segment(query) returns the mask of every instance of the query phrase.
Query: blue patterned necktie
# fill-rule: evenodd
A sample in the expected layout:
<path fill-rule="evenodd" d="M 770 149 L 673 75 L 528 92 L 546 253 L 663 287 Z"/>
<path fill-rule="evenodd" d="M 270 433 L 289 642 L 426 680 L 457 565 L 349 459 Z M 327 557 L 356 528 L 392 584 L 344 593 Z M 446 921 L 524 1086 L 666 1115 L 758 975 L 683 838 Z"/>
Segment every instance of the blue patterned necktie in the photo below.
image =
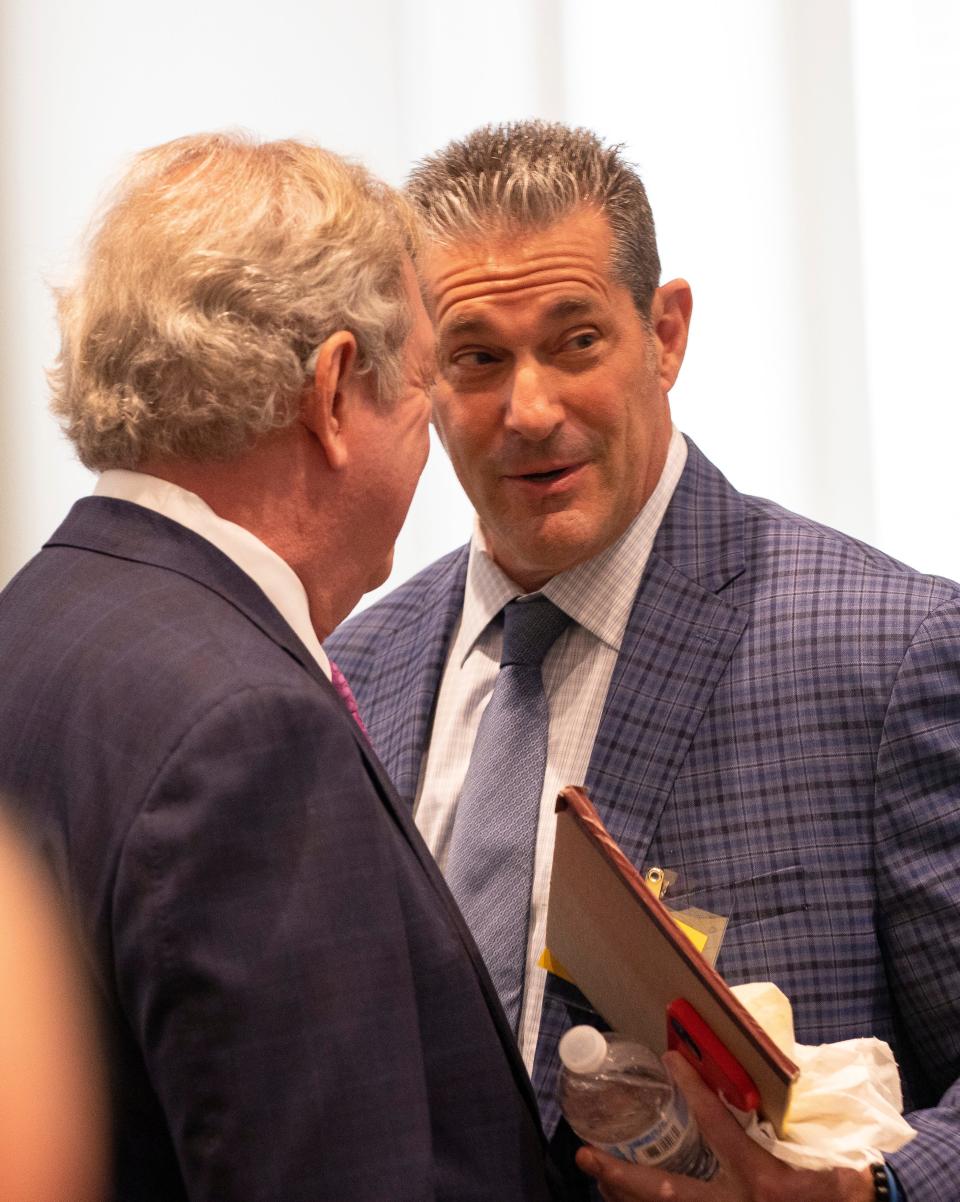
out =
<path fill-rule="evenodd" d="M 490 700 L 482 715 L 455 816 L 446 866 L 447 880 L 481 952 L 513 1030 L 517 1032 L 523 995 L 529 915 L 538 818 L 547 756 L 548 712 L 541 672 L 543 658 L 571 619 L 545 597 L 537 596 L 527 601 L 512 601 L 503 609 L 504 629 L 500 671 Z"/>

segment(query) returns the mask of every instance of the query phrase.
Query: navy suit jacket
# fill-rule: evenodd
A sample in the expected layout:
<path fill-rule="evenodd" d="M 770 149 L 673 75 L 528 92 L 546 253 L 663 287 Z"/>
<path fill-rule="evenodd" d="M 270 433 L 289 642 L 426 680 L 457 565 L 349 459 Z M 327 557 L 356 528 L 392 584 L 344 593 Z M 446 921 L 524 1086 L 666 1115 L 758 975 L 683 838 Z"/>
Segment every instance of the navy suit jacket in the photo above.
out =
<path fill-rule="evenodd" d="M 812 1044 L 871 1034 L 890 1042 L 901 1065 L 907 1111 L 920 1136 L 891 1158 L 912 1202 L 940 1202 L 955 1195 L 960 1174 L 960 691 L 960 585 L 917 573 L 867 546 L 759 499 L 739 495 L 691 443 L 686 466 L 644 571 L 609 689 L 585 784 L 612 836 L 641 871 L 656 865 L 678 872 L 668 900 L 676 906 L 696 905 L 731 917 L 717 967 L 730 983 L 772 979 L 792 1000 L 798 1041 Z M 327 643 L 350 680 L 375 746 L 405 802 L 413 802 L 447 648 L 460 611 L 468 556 L 461 548 L 337 630 Z M 533 1077 L 548 1134 L 557 1126 L 557 1038 L 578 1016 L 561 981 L 548 979 Z"/>
<path fill-rule="evenodd" d="M 0 789 L 31 817 L 89 940 L 110 1042 L 116 1105 L 116 1198 L 128 1202 L 374 1202 L 548 1198 L 544 1143 L 532 1091 L 485 970 L 441 877 L 372 751 L 316 663 L 256 585 L 213 545 L 160 515 L 122 501 L 94 497 L 79 502 L 55 536 L 0 596 Z"/>

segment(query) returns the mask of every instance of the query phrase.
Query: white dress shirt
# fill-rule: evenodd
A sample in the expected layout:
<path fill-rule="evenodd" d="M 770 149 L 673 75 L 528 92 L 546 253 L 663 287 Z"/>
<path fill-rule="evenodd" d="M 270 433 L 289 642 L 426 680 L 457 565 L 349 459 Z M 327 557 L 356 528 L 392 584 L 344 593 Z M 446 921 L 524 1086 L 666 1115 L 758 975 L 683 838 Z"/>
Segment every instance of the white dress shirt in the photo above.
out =
<path fill-rule="evenodd" d="M 528 937 L 525 986 L 519 1033 L 520 1048 L 529 1072 L 535 1055 L 546 974 L 537 964 L 544 947 L 546 916 L 555 827 L 554 802 L 561 787 L 584 782 L 605 699 L 630 612 L 654 540 L 686 461 L 688 446 L 674 427 L 662 476 L 643 509 L 619 540 L 599 555 L 552 578 L 540 591 L 575 620 L 545 656 L 543 678 L 549 713 L 548 751 L 538 826 Z M 478 524 L 471 541 L 463 607 L 442 677 L 430 743 L 421 772 L 415 811 L 415 821 L 442 870 L 445 864 L 456 808 L 482 713 L 491 696 L 499 670 L 503 629 L 490 623 L 506 603 L 523 593 L 489 557 Z"/>
<path fill-rule="evenodd" d="M 214 545 L 256 583 L 309 651 L 329 679 L 331 675 L 329 661 L 321 646 L 310 619 L 308 598 L 299 577 L 285 561 L 247 529 L 220 517 L 199 496 L 172 483 L 141 472 L 113 469 L 101 474 L 93 495 L 125 500 L 155 511 L 192 531 Z"/>

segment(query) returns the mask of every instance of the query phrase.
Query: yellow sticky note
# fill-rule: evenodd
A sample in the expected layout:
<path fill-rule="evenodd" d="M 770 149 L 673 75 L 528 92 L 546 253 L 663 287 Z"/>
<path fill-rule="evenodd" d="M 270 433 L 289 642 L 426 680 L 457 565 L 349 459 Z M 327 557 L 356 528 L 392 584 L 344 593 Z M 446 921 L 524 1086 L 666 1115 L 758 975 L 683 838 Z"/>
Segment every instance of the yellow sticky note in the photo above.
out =
<path fill-rule="evenodd" d="M 568 972 L 563 966 L 552 954 L 545 946 L 538 960 L 538 966 L 545 969 L 553 974 L 570 983 L 575 984 Z"/>
<path fill-rule="evenodd" d="M 688 938 L 698 951 L 702 953 L 707 942 L 708 938 L 707 934 L 700 931 L 678 919 L 674 918 L 674 921 L 677 926 Z"/>

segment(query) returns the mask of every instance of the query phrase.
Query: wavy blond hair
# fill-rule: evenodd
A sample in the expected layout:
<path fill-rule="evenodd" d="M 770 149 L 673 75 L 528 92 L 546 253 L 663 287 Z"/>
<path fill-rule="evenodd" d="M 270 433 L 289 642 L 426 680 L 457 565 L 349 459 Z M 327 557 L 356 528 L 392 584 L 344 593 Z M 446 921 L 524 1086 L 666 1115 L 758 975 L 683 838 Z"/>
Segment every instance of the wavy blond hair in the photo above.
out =
<path fill-rule="evenodd" d="M 606 146 L 591 130 L 534 120 L 481 127 L 418 164 L 409 177 L 406 192 L 420 212 L 430 236 L 445 245 L 549 226 L 581 206 L 594 207 L 606 216 L 613 235 L 612 266 L 615 277 L 629 289 L 640 316 L 649 317 L 652 298 L 659 283 L 660 267 L 653 217 L 641 178 L 616 145 Z"/>
<path fill-rule="evenodd" d="M 91 469 L 134 468 L 148 458 L 228 459 L 260 435 L 293 422 L 313 352 L 333 331 L 350 330 L 358 341 L 358 370 L 371 373 L 376 397 L 387 404 L 399 393 L 402 349 L 412 324 L 401 272 L 405 255 L 417 252 L 416 225 L 407 202 L 363 169 L 313 145 L 288 140 L 261 144 L 239 134 L 187 136 L 138 155 L 90 237 L 85 267 L 76 285 L 57 291 L 62 350 L 50 375 L 53 408 L 83 463 Z"/>

